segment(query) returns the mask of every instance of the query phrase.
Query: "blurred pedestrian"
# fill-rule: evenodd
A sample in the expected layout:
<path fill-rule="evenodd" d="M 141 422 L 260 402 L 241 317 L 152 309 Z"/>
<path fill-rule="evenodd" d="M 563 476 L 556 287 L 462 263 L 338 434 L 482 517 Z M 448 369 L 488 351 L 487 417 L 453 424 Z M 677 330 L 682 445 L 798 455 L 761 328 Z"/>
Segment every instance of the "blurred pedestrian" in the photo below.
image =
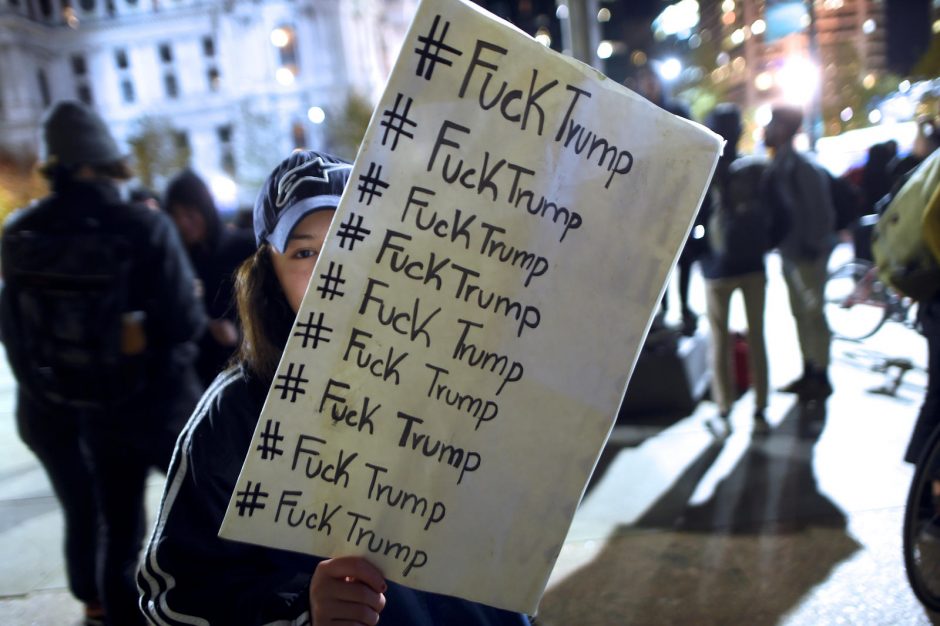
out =
<path fill-rule="evenodd" d="M 797 107 L 779 106 L 773 109 L 771 120 L 765 128 L 765 143 L 774 156 L 767 175 L 767 201 L 776 205 L 787 214 L 788 229 L 779 246 L 791 308 L 796 324 L 804 368 L 801 376 L 783 387 L 780 391 L 797 394 L 802 400 L 821 400 L 833 393 L 828 374 L 831 334 L 824 312 L 824 289 L 827 276 L 827 264 L 834 242 L 834 224 L 835 216 L 828 174 L 794 149 L 793 141 L 802 124 L 802 113 Z"/>
<path fill-rule="evenodd" d="M 863 214 L 869 214 L 874 213 L 876 204 L 887 194 L 891 191 L 892 184 L 891 165 L 897 155 L 897 141 L 891 140 L 872 145 L 869 149 L 866 161 L 862 169 L 861 184 L 864 205 Z"/>
<path fill-rule="evenodd" d="M 694 335 L 697 325 L 697 315 L 689 305 L 689 289 L 693 264 L 705 250 L 703 217 L 700 212 L 697 216 L 691 232 L 683 247 L 676 265 L 679 301 L 681 309 L 681 330 L 684 335 L 689 336 Z M 692 119 L 689 110 L 682 102 L 670 98 L 666 93 L 660 78 L 651 66 L 645 65 L 637 69 L 635 76 L 626 84 L 635 88 L 637 92 L 654 104 L 673 114 L 686 119 Z M 661 312 L 656 323 L 663 323 L 668 310 L 668 286 L 671 282 L 671 276 L 661 302 Z"/>
<path fill-rule="evenodd" d="M 191 342 L 204 329 L 205 317 L 195 292 L 195 278 L 171 221 L 164 214 L 122 201 L 120 185 L 132 176 L 124 157 L 103 121 L 92 110 L 77 102 L 58 102 L 43 120 L 43 172 L 51 185 L 51 195 L 11 216 L 3 228 L 1 249 L 5 283 L 0 302 L 0 316 L 10 365 L 18 383 L 16 415 L 20 436 L 41 461 L 64 511 L 66 564 L 70 590 L 85 606 L 85 623 L 130 626 L 142 623 L 134 578 L 145 522 L 143 499 L 146 479 L 151 466 L 166 471 L 176 437 L 199 396 L 200 388 L 192 366 L 195 350 Z"/>
<path fill-rule="evenodd" d="M 940 146 L 940 128 L 936 122 L 926 117 L 920 117 L 917 121 L 917 131 L 911 151 L 903 156 L 898 155 L 890 165 L 891 190 L 895 192 L 906 182 L 908 175 Z"/>
<path fill-rule="evenodd" d="M 778 242 L 779 237 L 785 230 L 786 217 L 777 207 L 766 202 L 761 190 L 769 162 L 758 157 L 738 157 L 737 146 L 742 131 L 740 110 L 735 104 L 725 103 L 717 106 L 708 118 L 708 127 L 727 141 L 703 207 L 708 246 L 700 261 L 706 287 L 707 316 L 711 333 L 712 399 L 718 406 L 719 417 L 705 423 L 714 434 L 722 436 L 731 432 L 729 417 L 736 395 L 734 372 L 734 348 L 728 325 L 730 299 L 735 291 L 741 291 L 747 320 L 747 359 L 750 384 L 754 391 L 754 433 L 761 434 L 770 430 L 765 414 L 768 396 L 768 376 L 764 324 L 766 279 L 764 257 Z"/>
<path fill-rule="evenodd" d="M 204 386 L 208 387 L 217 374 L 223 370 L 238 345 L 239 334 L 233 296 L 234 272 L 243 261 L 254 253 L 255 245 L 250 232 L 225 226 L 221 219 L 210 190 L 203 180 L 193 171 L 185 170 L 171 180 L 166 189 L 164 207 L 174 221 L 202 287 L 202 300 L 209 317 L 207 329 L 199 341 L 199 355 L 196 363 L 197 371 Z"/>

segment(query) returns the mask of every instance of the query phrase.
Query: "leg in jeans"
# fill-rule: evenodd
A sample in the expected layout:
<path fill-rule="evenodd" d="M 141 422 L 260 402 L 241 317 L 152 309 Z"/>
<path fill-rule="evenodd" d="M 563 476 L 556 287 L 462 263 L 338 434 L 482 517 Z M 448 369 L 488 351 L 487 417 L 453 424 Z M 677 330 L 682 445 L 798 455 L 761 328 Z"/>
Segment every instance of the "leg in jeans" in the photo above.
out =
<path fill-rule="evenodd" d="M 824 290 L 826 278 L 826 261 L 824 257 L 814 261 L 792 261 L 784 259 L 784 276 L 788 291 L 792 311 L 796 324 L 801 351 L 805 362 L 822 371 L 828 369 L 829 357 L 830 333 L 824 312 Z"/>
<path fill-rule="evenodd" d="M 110 432 L 102 432 L 98 430 L 91 435 L 91 451 L 103 521 L 98 557 L 100 581 L 99 585 L 109 624 L 113 626 L 135 626 L 145 622 L 138 606 L 138 593 L 135 578 L 145 525 L 144 490 L 149 468 L 148 459 L 127 442 L 127 436 L 119 437 Z"/>
<path fill-rule="evenodd" d="M 762 412 L 766 409 L 768 393 L 768 375 L 767 358 L 764 329 L 765 295 L 766 278 L 763 272 L 747 274 L 741 277 L 741 286 L 744 302 L 748 327 L 748 357 L 750 377 L 755 396 L 755 412 Z"/>
<path fill-rule="evenodd" d="M 712 337 L 711 348 L 712 374 L 712 395 L 722 415 L 729 414 L 734 398 L 731 370 L 731 347 L 728 329 L 728 313 L 730 298 L 736 286 L 735 279 L 715 279 L 706 281 L 706 293 L 707 315 Z"/>
<path fill-rule="evenodd" d="M 27 398 L 21 390 L 18 394 L 16 414 L 18 428 L 21 438 L 41 462 L 62 508 L 65 525 L 64 540 L 65 560 L 69 589 L 76 598 L 86 604 L 97 603 L 99 596 L 96 581 L 96 551 L 99 526 L 98 512 L 91 471 L 86 452 L 78 416 L 51 412 Z"/>

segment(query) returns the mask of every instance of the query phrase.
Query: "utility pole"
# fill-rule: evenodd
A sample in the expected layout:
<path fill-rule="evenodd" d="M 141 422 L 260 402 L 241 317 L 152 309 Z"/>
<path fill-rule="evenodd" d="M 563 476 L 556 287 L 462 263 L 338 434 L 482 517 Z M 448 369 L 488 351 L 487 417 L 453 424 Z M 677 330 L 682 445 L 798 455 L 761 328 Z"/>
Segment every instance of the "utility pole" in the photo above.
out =
<path fill-rule="evenodd" d="M 823 64 L 820 55 L 816 26 L 815 7 L 815 0 L 805 0 L 809 22 L 807 30 L 809 59 L 819 71 L 818 84 L 810 100 L 807 115 L 808 121 L 807 125 L 810 148 L 815 151 L 817 141 L 822 134 L 823 126 L 821 109 L 822 99 L 822 91 L 825 85 Z"/>
<path fill-rule="evenodd" d="M 558 4 L 567 8 L 560 16 L 563 52 L 603 72 L 604 68 L 603 62 L 597 55 L 597 48 L 600 42 L 600 28 L 597 20 L 598 6 L 597 0 L 564 0 Z"/>

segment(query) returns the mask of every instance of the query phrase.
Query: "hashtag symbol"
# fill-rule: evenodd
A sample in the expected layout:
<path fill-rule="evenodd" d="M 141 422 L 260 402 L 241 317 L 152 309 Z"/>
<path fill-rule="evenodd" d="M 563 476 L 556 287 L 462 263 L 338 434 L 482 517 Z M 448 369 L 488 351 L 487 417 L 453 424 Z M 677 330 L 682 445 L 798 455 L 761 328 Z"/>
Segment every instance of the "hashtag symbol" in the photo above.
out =
<path fill-rule="evenodd" d="M 284 436 L 280 434 L 280 422 L 274 421 L 268 418 L 264 432 L 260 434 L 261 444 L 255 449 L 261 452 L 261 456 L 262 460 L 274 459 L 274 457 L 282 455 L 283 451 L 278 447 L 278 443 L 284 440 Z"/>
<path fill-rule="evenodd" d="M 320 275 L 322 281 L 321 285 L 317 287 L 317 291 L 321 293 L 323 299 L 329 298 L 331 301 L 337 296 L 342 297 L 346 294 L 338 289 L 341 285 L 345 284 L 346 280 L 342 278 L 342 274 L 343 266 L 330 261 L 329 269 Z"/>
<path fill-rule="evenodd" d="M 308 341 L 313 341 L 312 349 L 317 349 L 319 342 L 328 343 L 329 341 L 327 335 L 334 330 L 328 327 L 323 324 L 324 314 L 320 313 L 318 319 L 314 322 L 314 312 L 310 312 L 308 316 L 308 322 L 302 322 L 298 321 L 296 325 L 300 330 L 294 333 L 294 337 L 302 337 L 302 347 L 308 348 Z M 301 365 L 301 369 L 298 375 L 302 374 L 303 365 Z"/>
<path fill-rule="evenodd" d="M 461 56 L 462 52 L 444 43 L 451 22 L 446 22 L 438 40 L 436 36 L 437 30 L 440 24 L 441 16 L 437 15 L 434 19 L 430 32 L 425 36 L 418 36 L 419 43 L 424 44 L 423 48 L 414 48 L 420 58 L 417 67 L 416 76 L 423 76 L 427 80 L 431 79 L 435 67 L 438 62 L 451 67 L 452 62 L 440 55 L 442 50 Z"/>
<path fill-rule="evenodd" d="M 340 239 L 340 247 L 346 249 L 346 242 L 350 243 L 348 249 L 352 251 L 356 241 L 364 241 L 366 235 L 370 234 L 371 230 L 362 227 L 363 220 L 362 216 L 350 213 L 347 221 L 340 225 L 337 235 Z"/>
<path fill-rule="evenodd" d="M 403 109 L 404 110 L 400 110 L 404 96 L 398 92 L 393 110 L 386 109 L 381 116 L 389 118 L 380 122 L 381 126 L 385 127 L 385 132 L 382 141 L 382 146 L 386 145 L 390 131 L 395 133 L 393 139 L 391 149 L 394 152 L 397 146 L 400 135 L 404 135 L 410 139 L 414 137 L 413 133 L 405 130 L 405 125 L 413 127 L 417 127 L 417 123 L 408 117 L 413 102 L 412 98 L 408 97 Z"/>
<path fill-rule="evenodd" d="M 236 506 L 240 517 L 244 517 L 246 510 L 249 517 L 251 517 L 256 509 L 264 509 L 266 505 L 262 502 L 270 495 L 266 492 L 261 491 L 261 483 L 254 483 L 254 489 L 252 490 L 252 482 L 248 481 L 246 489 L 236 494 L 237 499 Z"/>
<path fill-rule="evenodd" d="M 375 162 L 371 162 L 367 174 L 359 176 L 360 183 L 357 190 L 360 192 L 359 201 L 361 203 L 368 193 L 367 206 L 371 205 L 371 202 L 375 196 L 381 197 L 383 195 L 379 188 L 385 189 L 389 187 L 389 183 L 381 180 L 382 166 L 377 166 Z"/>
<path fill-rule="evenodd" d="M 305 394 L 305 390 L 301 386 L 302 383 L 308 383 L 309 379 L 303 378 L 304 363 L 299 365 L 296 376 L 294 374 L 295 363 L 290 363 L 286 374 L 278 375 L 277 379 L 282 382 L 275 386 L 275 390 L 281 390 L 281 400 L 287 399 L 289 393 L 290 395 L 290 402 L 294 403 L 298 394 Z"/>

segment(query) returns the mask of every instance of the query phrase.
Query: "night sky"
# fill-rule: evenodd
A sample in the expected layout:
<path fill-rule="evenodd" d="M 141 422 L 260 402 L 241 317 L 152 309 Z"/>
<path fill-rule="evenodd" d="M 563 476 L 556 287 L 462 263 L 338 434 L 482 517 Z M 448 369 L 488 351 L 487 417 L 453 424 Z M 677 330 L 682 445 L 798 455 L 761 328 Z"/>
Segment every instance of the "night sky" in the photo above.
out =
<path fill-rule="evenodd" d="M 887 58 L 889 69 L 900 74 L 906 74 L 926 50 L 932 34 L 931 27 L 930 0 L 885 0 L 888 33 L 887 40 Z M 550 16 L 554 23 L 555 0 L 475 0 L 481 5 L 500 16 L 512 21 L 525 30 L 533 32 L 539 26 L 554 26 L 554 24 L 540 24 L 533 18 L 539 14 Z M 612 2 L 601 0 L 599 4 L 609 7 L 623 19 L 650 19 L 671 3 L 660 0 L 619 0 Z M 699 0 L 700 4 L 707 2 L 720 2 L 720 0 Z"/>

